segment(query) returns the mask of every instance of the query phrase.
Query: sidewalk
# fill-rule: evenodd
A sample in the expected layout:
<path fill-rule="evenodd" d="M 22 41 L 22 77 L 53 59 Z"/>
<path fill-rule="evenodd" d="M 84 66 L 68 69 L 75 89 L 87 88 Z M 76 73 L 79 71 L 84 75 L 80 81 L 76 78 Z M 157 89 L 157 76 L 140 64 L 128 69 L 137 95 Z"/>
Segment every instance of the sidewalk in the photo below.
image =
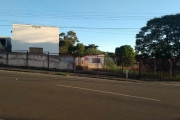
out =
<path fill-rule="evenodd" d="M 112 80 L 123 81 L 138 82 L 144 82 L 142 81 L 133 79 L 129 79 L 121 77 L 110 76 L 106 75 L 100 75 L 90 74 L 86 74 L 74 72 L 61 72 L 57 71 L 43 70 L 36 70 L 34 69 L 20 68 L 11 67 L 7 66 L 9 67 L 4 67 L 0 66 L 0 70 L 11 71 L 24 72 L 37 73 L 46 74 L 55 75 L 70 76 L 86 77 L 91 78 L 96 78 L 103 79 Z"/>

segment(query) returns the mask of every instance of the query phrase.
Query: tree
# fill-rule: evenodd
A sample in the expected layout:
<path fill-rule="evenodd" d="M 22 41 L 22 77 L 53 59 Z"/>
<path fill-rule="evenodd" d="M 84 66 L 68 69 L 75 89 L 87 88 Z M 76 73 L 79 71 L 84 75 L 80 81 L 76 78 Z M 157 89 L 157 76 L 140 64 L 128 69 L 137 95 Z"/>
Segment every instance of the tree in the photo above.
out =
<path fill-rule="evenodd" d="M 85 47 L 82 43 L 79 43 L 77 44 L 75 49 L 76 49 L 75 53 L 77 56 L 81 56 L 84 55 Z"/>
<path fill-rule="evenodd" d="M 134 61 L 135 57 L 135 53 L 133 49 L 130 45 L 124 45 L 120 47 L 118 47 L 115 49 L 115 53 L 116 57 L 118 57 L 117 61 L 119 63 L 117 64 L 122 64 L 122 63 L 126 65 L 131 65 Z"/>
<path fill-rule="evenodd" d="M 148 21 L 145 27 L 142 27 L 140 31 L 136 36 L 136 44 L 135 49 L 137 53 L 143 55 L 150 56 L 154 58 L 165 58 L 180 57 L 180 14 L 177 14 L 173 15 L 166 15 L 159 18 L 155 18 Z"/>
<path fill-rule="evenodd" d="M 86 51 L 88 49 L 94 49 L 92 48 L 97 49 L 98 47 L 100 47 L 94 44 L 90 44 L 87 46 L 85 46 Z"/>
<path fill-rule="evenodd" d="M 90 44 L 87 46 L 85 46 L 85 53 L 83 54 L 88 55 L 97 55 L 103 53 L 101 51 L 97 49 L 99 46 L 97 46 L 94 44 Z"/>
<path fill-rule="evenodd" d="M 79 42 L 79 41 L 75 32 L 73 31 L 68 31 L 66 35 L 64 32 L 63 32 L 59 34 L 59 53 L 62 54 L 74 53 L 75 51 L 75 43 Z"/>

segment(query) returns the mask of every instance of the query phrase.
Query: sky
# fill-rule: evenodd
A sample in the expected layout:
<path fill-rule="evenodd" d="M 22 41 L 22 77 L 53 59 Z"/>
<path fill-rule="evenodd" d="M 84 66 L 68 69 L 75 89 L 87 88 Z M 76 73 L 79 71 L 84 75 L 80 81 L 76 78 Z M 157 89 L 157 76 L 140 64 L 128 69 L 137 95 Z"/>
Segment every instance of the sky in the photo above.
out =
<path fill-rule="evenodd" d="M 180 0 L 118 0 L 7 0 L 1 1 L 0 16 L 0 36 L 11 36 L 12 24 L 17 23 L 30 24 L 37 25 L 56 26 L 60 28 L 60 32 L 66 32 L 72 30 L 77 34 L 79 41 L 85 45 L 92 44 L 98 45 L 100 50 L 103 51 L 114 52 L 116 47 L 119 47 L 123 45 L 131 45 L 134 49 L 136 37 L 134 36 L 139 32 L 141 27 L 145 26 L 148 20 L 165 15 L 171 14 L 175 14 L 180 12 Z"/>

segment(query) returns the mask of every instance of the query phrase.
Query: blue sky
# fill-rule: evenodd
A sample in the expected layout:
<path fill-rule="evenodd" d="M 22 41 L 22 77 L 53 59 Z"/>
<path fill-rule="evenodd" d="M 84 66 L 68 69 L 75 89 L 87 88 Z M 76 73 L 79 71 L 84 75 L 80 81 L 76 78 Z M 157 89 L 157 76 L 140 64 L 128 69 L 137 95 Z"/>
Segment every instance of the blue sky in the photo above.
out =
<path fill-rule="evenodd" d="M 124 45 L 131 45 L 134 49 L 135 41 L 135 36 L 139 31 L 141 27 L 145 26 L 147 21 L 152 18 L 157 17 L 164 15 L 171 14 L 175 14 L 180 12 L 180 0 L 124 0 L 8 0 L 1 2 L 0 15 L 0 36 L 11 36 L 12 23 L 20 23 L 31 24 L 56 26 L 60 26 L 60 32 L 66 32 L 72 30 L 76 32 L 80 42 L 86 45 L 90 44 L 94 44 L 98 45 L 100 50 L 105 51 L 114 52 L 115 48 Z"/>

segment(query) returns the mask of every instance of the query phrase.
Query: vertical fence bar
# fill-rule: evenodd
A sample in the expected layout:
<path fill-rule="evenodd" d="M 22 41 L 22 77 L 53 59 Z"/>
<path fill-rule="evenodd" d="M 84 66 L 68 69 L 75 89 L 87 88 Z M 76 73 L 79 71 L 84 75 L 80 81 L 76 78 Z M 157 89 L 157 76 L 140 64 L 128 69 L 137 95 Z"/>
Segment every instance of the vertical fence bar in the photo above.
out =
<path fill-rule="evenodd" d="M 142 73 L 142 62 L 140 58 L 139 63 L 139 78 L 141 81 Z"/>
<path fill-rule="evenodd" d="M 75 61 L 76 62 L 75 58 L 76 60 L 75 55 L 73 55 L 73 73 L 75 70 L 75 63 L 76 65 Z M 79 56 L 78 58 L 78 62 L 79 62 Z M 78 63 L 78 64 L 79 64 L 80 63 Z"/>
<path fill-rule="evenodd" d="M 28 67 L 28 50 L 26 53 L 26 67 Z"/>
<path fill-rule="evenodd" d="M 172 78 L 172 62 L 169 58 L 169 61 L 170 65 L 169 63 L 170 69 L 169 68 L 170 71 L 170 78 Z"/>
<path fill-rule="evenodd" d="M 124 66 L 124 64 L 123 66 L 124 62 L 122 58 L 122 74 L 123 76 Z"/>
<path fill-rule="evenodd" d="M 49 70 L 49 51 L 48 53 L 47 60 L 48 68 Z"/>
<path fill-rule="evenodd" d="M 98 54 L 96 57 L 95 63 L 96 61 L 96 74 L 98 74 Z"/>
<path fill-rule="evenodd" d="M 98 55 L 97 56 L 97 70 L 99 67 L 100 59 Z"/>
<path fill-rule="evenodd" d="M 9 54 L 7 50 L 6 55 L 6 65 L 8 65 L 8 58 L 9 60 L 8 55 L 9 57 L 8 53 Z"/>

